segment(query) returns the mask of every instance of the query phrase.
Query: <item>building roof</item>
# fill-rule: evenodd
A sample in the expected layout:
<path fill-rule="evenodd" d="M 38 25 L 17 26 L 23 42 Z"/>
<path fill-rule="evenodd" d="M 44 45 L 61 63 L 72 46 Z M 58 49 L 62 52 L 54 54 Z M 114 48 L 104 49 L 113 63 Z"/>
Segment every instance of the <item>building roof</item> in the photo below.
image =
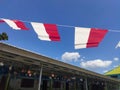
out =
<path fill-rule="evenodd" d="M 67 76 L 71 75 L 81 77 L 79 76 L 90 78 L 96 79 L 104 81 L 119 83 L 120 83 L 120 80 L 115 79 L 107 76 L 103 75 L 87 70 L 84 69 L 79 67 L 68 64 L 51 58 L 37 54 L 27 50 L 21 49 L 17 47 L 13 46 L 0 42 L 0 62 L 7 63 L 11 65 L 11 64 L 15 66 L 15 65 L 18 66 L 27 65 L 31 67 L 31 68 L 39 71 L 42 64 L 43 69 L 43 73 L 52 73 L 52 72 L 57 74 L 64 75 L 69 75 Z"/>
<path fill-rule="evenodd" d="M 105 73 L 105 75 L 116 75 L 120 74 L 120 66 L 117 67 Z"/>

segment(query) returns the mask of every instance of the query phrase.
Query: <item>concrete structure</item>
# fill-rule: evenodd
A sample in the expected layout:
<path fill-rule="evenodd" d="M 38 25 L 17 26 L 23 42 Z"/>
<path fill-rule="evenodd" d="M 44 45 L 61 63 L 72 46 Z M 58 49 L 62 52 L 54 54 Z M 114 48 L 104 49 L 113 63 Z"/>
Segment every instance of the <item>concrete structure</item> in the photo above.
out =
<path fill-rule="evenodd" d="M 0 90 L 120 90 L 119 88 L 120 84 L 120 80 L 112 78 L 93 72 L 83 69 L 79 67 L 75 66 L 46 57 L 32 52 L 9 45 L 8 44 L 0 43 L 0 70 L 1 68 L 0 77 Z"/>

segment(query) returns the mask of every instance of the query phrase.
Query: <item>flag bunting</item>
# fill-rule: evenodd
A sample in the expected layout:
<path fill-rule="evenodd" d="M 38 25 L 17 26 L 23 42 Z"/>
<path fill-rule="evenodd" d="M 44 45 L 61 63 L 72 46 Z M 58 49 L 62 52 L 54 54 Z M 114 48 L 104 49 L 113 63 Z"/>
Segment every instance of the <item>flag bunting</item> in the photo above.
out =
<path fill-rule="evenodd" d="M 25 22 L 30 23 L 35 32 L 40 40 L 51 41 L 60 41 L 60 37 L 57 26 L 66 27 L 70 27 L 74 28 L 75 32 L 74 42 L 75 46 L 75 49 L 86 48 L 93 47 L 97 47 L 103 39 L 108 31 L 104 29 L 90 28 L 83 28 L 74 26 L 64 25 L 53 24 L 49 24 L 34 22 L 23 21 L 19 20 L 15 20 L 0 18 L 0 23 L 3 22 L 4 22 L 9 25 L 12 29 L 19 30 L 30 30 L 26 27 Z M 109 31 L 116 32 L 120 32 L 119 30 L 109 30 Z"/>

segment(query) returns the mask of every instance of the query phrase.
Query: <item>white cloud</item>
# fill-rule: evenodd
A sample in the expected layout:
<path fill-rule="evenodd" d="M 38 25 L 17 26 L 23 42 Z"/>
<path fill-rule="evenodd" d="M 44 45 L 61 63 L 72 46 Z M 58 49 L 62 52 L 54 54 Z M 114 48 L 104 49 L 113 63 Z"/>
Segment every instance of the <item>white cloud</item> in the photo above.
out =
<path fill-rule="evenodd" d="M 105 68 L 111 65 L 112 63 L 112 61 L 106 60 L 105 61 L 100 59 L 95 59 L 97 60 L 92 60 L 88 61 L 84 62 L 86 61 L 80 63 L 80 66 L 84 68 L 90 68 L 88 69 L 92 68 L 91 69 L 101 68 Z"/>
<path fill-rule="evenodd" d="M 119 58 L 115 57 L 114 60 L 115 61 L 119 61 Z"/>
<path fill-rule="evenodd" d="M 113 67 L 115 68 L 119 66 L 120 65 L 114 65 Z"/>
<path fill-rule="evenodd" d="M 74 62 L 78 61 L 79 57 L 80 59 L 80 54 L 77 52 L 65 52 L 62 56 L 62 60 L 66 62 L 70 62 L 74 61 Z"/>
<path fill-rule="evenodd" d="M 108 70 L 104 70 L 103 73 L 109 72 L 108 71 Z"/>
<path fill-rule="evenodd" d="M 85 60 L 83 58 L 79 61 L 83 62 Z"/>

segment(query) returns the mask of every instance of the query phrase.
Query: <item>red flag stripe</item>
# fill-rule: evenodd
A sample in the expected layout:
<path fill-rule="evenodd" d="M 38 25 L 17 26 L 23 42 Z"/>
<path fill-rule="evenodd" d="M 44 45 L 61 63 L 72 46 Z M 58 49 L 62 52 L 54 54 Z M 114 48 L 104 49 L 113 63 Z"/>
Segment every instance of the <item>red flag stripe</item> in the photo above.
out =
<path fill-rule="evenodd" d="M 4 22 L 4 20 L 0 20 L 0 23 Z"/>
<path fill-rule="evenodd" d="M 12 20 L 17 26 L 23 30 L 29 30 L 22 21 L 16 20 Z"/>
<path fill-rule="evenodd" d="M 91 47 L 98 46 L 99 44 L 102 40 L 108 31 L 109 30 L 103 30 L 99 29 L 91 28 L 90 34 L 88 40 L 87 47 L 90 47 L 93 46 Z"/>
<path fill-rule="evenodd" d="M 46 31 L 49 35 L 49 38 L 53 41 L 60 41 L 60 38 L 57 27 L 55 24 L 44 24 Z"/>

